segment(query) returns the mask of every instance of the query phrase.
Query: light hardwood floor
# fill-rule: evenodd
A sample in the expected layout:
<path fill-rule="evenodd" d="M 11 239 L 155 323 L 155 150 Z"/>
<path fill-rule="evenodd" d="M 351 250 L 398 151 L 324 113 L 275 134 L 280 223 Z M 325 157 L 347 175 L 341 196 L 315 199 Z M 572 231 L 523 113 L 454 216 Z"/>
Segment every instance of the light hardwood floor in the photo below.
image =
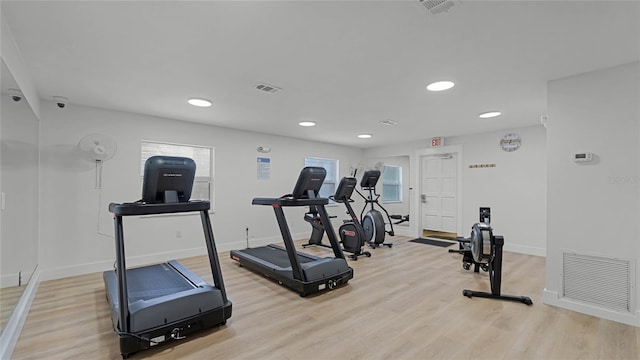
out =
<path fill-rule="evenodd" d="M 3 329 L 5 325 L 9 319 L 14 309 L 26 287 L 27 286 L 15 286 L 7 287 L 0 289 L 0 329 Z"/>
<path fill-rule="evenodd" d="M 224 279 L 229 297 L 233 304 L 233 314 L 225 326 L 201 332 L 195 336 L 135 354 L 133 359 L 441 359 L 640 359 L 640 329 L 542 304 L 545 258 L 505 252 L 502 293 L 530 296 L 534 305 L 477 298 L 469 299 L 461 295 L 463 289 L 490 290 L 486 273 L 475 274 L 462 269 L 460 255 L 449 254 L 445 248 L 408 242 L 409 238 L 396 236 L 390 240 L 394 247 L 371 250 L 373 257 L 350 261 L 356 276 L 346 285 L 326 293 L 304 298 L 270 280 L 238 266 L 225 252 L 220 254 Z M 120 359 L 117 336 L 113 332 L 101 274 L 97 273 L 41 283 L 12 358 L 17 359 Z M 211 282 L 206 256 L 181 260 L 191 269 Z M 330 256 L 326 249 L 308 247 L 307 252 Z"/>

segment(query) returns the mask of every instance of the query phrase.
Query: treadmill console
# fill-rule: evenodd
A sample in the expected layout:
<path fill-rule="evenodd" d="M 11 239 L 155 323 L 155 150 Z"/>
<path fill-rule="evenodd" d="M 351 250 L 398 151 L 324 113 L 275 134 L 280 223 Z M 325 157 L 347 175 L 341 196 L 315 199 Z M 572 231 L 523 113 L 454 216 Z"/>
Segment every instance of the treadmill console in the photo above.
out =
<path fill-rule="evenodd" d="M 353 177 L 344 177 L 339 184 L 333 197 L 333 201 L 349 201 L 358 181 Z"/>
<path fill-rule="evenodd" d="M 291 196 L 295 199 L 301 199 L 314 198 L 318 197 L 319 191 L 326 176 L 326 169 L 319 167 L 306 167 L 302 169 Z"/>
<path fill-rule="evenodd" d="M 360 186 L 363 188 L 375 188 L 379 178 L 380 178 L 381 174 L 379 170 L 367 170 L 363 175 Z"/>
<path fill-rule="evenodd" d="M 195 161 L 189 158 L 183 157 L 161 156 L 153 156 L 145 161 L 142 195 L 142 201 L 148 204 L 188 202 L 191 196 L 193 184 L 195 176 L 196 166 Z"/>

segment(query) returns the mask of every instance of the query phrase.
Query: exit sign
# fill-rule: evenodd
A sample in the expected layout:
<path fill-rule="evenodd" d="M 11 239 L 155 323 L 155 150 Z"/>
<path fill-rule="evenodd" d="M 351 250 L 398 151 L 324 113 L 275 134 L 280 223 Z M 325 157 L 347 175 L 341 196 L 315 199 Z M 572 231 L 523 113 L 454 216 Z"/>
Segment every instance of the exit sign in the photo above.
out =
<path fill-rule="evenodd" d="M 444 146 L 444 138 L 440 137 L 435 137 L 431 139 L 431 147 L 440 147 Z"/>

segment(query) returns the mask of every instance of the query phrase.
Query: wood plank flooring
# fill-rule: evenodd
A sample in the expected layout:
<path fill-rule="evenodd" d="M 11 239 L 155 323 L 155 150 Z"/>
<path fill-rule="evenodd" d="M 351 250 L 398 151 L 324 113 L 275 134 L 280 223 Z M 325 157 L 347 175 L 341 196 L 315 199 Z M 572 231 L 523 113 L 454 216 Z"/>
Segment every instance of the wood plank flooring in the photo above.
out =
<path fill-rule="evenodd" d="M 541 301 L 544 284 L 545 258 L 505 252 L 502 293 L 530 296 L 534 305 L 477 298 L 469 299 L 461 295 L 463 289 L 490 291 L 487 273 L 476 274 L 462 269 L 461 256 L 448 253 L 446 248 L 408 242 L 409 238 L 397 236 L 387 241 L 394 242 L 393 248 L 371 249 L 372 257 L 349 262 L 356 276 L 346 285 L 325 293 L 304 298 L 270 280 L 239 266 L 225 252 L 219 255 L 229 298 L 233 303 L 233 314 L 225 326 L 205 331 L 191 337 L 132 355 L 133 359 L 360 359 L 640 359 L 640 328 L 625 325 L 545 305 Z M 112 329 L 101 273 L 43 282 L 40 286 L 12 358 L 18 359 L 120 359 L 118 340 Z M 202 256 L 180 260 L 191 270 L 211 282 L 207 258 Z M 306 252 L 330 256 L 328 249 L 307 247 Z"/>
<path fill-rule="evenodd" d="M 13 310 L 18 302 L 23 293 L 26 288 L 26 284 L 22 286 L 15 286 L 7 287 L 0 289 L 0 329 L 3 329 L 12 314 Z"/>

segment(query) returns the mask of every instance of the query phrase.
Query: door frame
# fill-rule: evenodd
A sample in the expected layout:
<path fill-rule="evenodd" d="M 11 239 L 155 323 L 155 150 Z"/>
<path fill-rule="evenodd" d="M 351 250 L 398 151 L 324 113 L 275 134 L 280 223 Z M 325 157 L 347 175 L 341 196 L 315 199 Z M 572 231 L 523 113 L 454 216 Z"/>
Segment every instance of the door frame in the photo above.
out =
<path fill-rule="evenodd" d="M 462 224 L 462 183 L 463 167 L 462 165 L 463 145 L 450 145 L 436 148 L 431 148 L 417 149 L 414 155 L 413 168 L 418 170 L 412 172 L 413 183 L 417 185 L 417 191 L 413 193 L 415 198 L 411 199 L 413 209 L 416 209 L 415 219 L 418 219 L 417 224 L 416 237 L 422 237 L 423 223 L 422 225 L 423 212 L 420 200 L 420 196 L 423 192 L 421 178 L 423 173 L 422 164 L 424 157 L 436 155 L 456 154 L 457 158 L 457 186 L 456 223 L 456 231 L 459 236 L 463 233 Z"/>

